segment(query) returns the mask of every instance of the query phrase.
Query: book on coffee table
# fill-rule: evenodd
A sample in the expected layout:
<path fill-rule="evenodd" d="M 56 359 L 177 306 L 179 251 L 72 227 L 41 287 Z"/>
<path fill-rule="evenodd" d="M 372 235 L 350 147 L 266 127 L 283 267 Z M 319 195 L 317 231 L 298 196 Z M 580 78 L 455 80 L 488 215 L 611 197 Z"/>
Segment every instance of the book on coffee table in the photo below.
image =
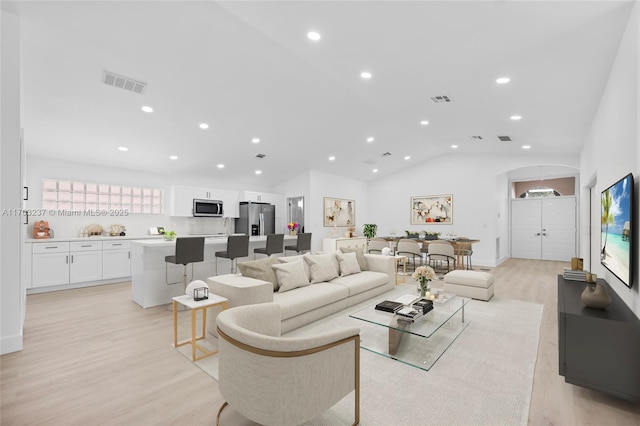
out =
<path fill-rule="evenodd" d="M 395 301 L 401 303 L 401 304 L 406 306 L 410 306 L 415 302 L 421 299 L 419 296 L 411 294 L 405 294 L 395 299 Z"/>
<path fill-rule="evenodd" d="M 395 312 L 403 307 L 403 304 L 398 302 L 385 300 L 385 301 L 378 303 L 375 307 L 376 310 L 379 310 L 387 312 L 395 313 Z"/>
<path fill-rule="evenodd" d="M 406 306 L 396 312 L 397 318 L 400 321 L 407 321 L 412 322 L 423 315 L 422 312 L 412 307 Z"/>

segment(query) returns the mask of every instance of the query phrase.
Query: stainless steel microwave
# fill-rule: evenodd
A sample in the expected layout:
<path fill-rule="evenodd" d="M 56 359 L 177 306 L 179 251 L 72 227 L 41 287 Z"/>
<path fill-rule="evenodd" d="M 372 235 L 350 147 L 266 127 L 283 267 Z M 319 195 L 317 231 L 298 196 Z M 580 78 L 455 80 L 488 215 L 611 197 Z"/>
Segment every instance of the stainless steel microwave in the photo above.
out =
<path fill-rule="evenodd" d="M 223 217 L 223 202 L 219 200 L 197 199 L 193 199 L 193 217 Z"/>

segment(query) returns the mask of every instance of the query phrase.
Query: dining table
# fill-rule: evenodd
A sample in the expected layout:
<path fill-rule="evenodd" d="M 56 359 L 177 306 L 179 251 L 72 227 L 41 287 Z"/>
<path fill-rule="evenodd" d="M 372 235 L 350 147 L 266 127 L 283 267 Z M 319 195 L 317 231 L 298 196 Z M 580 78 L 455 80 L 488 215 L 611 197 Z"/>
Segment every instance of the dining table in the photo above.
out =
<path fill-rule="evenodd" d="M 453 246 L 456 257 L 456 269 L 467 269 L 467 265 L 465 263 L 465 259 L 464 250 L 472 250 L 472 245 L 480 242 L 480 239 L 460 238 L 453 238 L 449 239 L 439 239 L 435 240 L 429 239 L 412 239 L 421 245 L 422 252 L 428 253 L 428 245 L 432 242 L 436 241 L 440 242 L 445 241 L 449 243 Z M 398 241 L 404 238 L 394 237 L 382 237 L 386 240 L 393 244 L 397 244 Z"/>

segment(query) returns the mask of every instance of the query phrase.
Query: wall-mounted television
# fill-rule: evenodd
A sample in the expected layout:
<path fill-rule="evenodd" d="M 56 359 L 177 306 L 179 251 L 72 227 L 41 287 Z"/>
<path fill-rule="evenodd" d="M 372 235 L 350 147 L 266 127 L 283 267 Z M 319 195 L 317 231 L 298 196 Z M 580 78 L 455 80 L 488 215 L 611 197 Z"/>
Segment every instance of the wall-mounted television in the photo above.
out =
<path fill-rule="evenodd" d="M 634 237 L 635 232 L 634 227 L 635 225 L 634 182 L 633 175 L 630 173 L 613 184 L 601 193 L 601 264 L 631 289 L 633 278 L 634 260 L 633 256 L 635 244 Z"/>

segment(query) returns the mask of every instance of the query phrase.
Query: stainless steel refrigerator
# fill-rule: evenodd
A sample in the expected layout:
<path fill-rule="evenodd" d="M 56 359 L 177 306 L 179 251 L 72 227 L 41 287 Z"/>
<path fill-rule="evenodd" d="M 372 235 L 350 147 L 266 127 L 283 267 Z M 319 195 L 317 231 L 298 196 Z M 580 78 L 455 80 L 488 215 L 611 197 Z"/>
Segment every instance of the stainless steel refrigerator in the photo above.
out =
<path fill-rule="evenodd" d="M 267 203 L 239 202 L 239 218 L 235 219 L 235 233 L 243 233 L 247 235 L 265 235 L 275 233 L 275 206 Z"/>

